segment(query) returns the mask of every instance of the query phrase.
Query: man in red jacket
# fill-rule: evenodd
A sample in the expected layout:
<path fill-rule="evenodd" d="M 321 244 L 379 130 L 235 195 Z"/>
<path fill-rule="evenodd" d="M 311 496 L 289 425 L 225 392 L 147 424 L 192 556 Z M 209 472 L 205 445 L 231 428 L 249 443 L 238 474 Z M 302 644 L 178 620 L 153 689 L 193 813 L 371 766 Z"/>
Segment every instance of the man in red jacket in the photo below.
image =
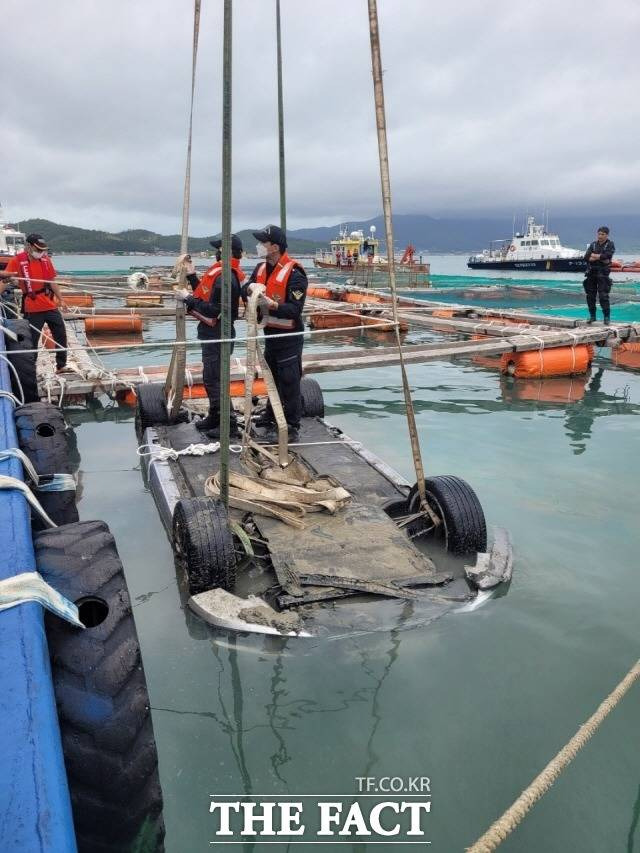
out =
<path fill-rule="evenodd" d="M 26 250 L 12 257 L 4 270 L 0 272 L 0 295 L 10 284 L 10 279 L 17 278 L 22 293 L 23 313 L 30 324 L 33 347 L 37 348 L 42 328 L 46 323 L 57 346 L 55 352 L 58 372 L 64 371 L 67 360 L 67 340 L 65 324 L 59 309 L 59 304 L 64 302 L 59 286 L 54 281 L 57 273 L 47 253 L 47 245 L 42 236 L 38 234 L 29 234 L 26 239 Z"/>

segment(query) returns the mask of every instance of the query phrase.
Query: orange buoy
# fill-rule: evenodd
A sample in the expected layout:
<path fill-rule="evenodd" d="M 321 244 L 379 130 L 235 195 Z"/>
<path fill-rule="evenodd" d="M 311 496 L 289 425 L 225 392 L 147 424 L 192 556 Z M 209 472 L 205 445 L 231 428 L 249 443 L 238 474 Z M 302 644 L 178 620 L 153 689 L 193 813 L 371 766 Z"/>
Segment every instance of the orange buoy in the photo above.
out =
<path fill-rule="evenodd" d="M 341 295 L 341 301 L 353 304 L 378 304 L 383 301 L 378 295 L 370 294 L 365 294 L 349 292 L 346 292 Z"/>
<path fill-rule="evenodd" d="M 533 351 L 503 353 L 501 358 L 500 367 L 501 371 L 519 378 L 533 378 L 549 376 L 564 376 L 585 373 L 593 358 L 593 349 L 591 345 L 580 344 L 574 347 L 566 346 Z"/>
<path fill-rule="evenodd" d="M 612 359 L 614 364 L 622 366 L 626 368 L 640 369 L 640 351 L 625 349 L 626 344 L 622 344 L 619 346 L 612 349 Z"/>
<path fill-rule="evenodd" d="M 314 298 L 327 299 L 333 299 L 333 292 L 331 289 L 322 287 L 307 287 L 307 296 Z"/>
<path fill-rule="evenodd" d="M 312 329 L 332 329 L 347 328 L 360 325 L 361 317 L 355 312 L 351 313 L 341 312 L 319 311 L 311 313 L 309 317 L 309 324 Z"/>
<path fill-rule="evenodd" d="M 85 331 L 88 333 L 106 333 L 110 334 L 129 333 L 135 332 L 138 333 L 142 331 L 142 316 L 135 314 L 127 315 L 106 315 L 87 317 L 85 320 Z"/>
<path fill-rule="evenodd" d="M 68 292 L 63 292 L 62 306 L 73 307 L 92 307 L 94 304 L 94 298 L 92 294 L 85 292 L 74 293 Z"/>
<path fill-rule="evenodd" d="M 437 309 L 432 312 L 432 317 L 444 319 L 453 319 L 455 312 L 451 309 Z"/>
<path fill-rule="evenodd" d="M 640 341 L 635 342 L 626 342 L 622 343 L 616 348 L 616 352 L 633 352 L 640 353 Z"/>
<path fill-rule="evenodd" d="M 207 397 L 206 390 L 203 384 L 199 383 L 191 386 L 184 386 L 183 399 L 202 399 Z M 238 398 L 244 396 L 244 380 L 234 380 L 230 382 L 230 396 Z M 132 406 L 136 404 L 137 396 L 134 390 L 127 390 L 117 394 L 119 401 Z M 266 385 L 263 379 L 254 380 L 252 392 L 254 396 L 267 396 L 267 392 Z"/>
<path fill-rule="evenodd" d="M 163 306 L 163 295 L 160 293 L 146 293 L 142 294 L 128 294 L 125 301 L 126 307 L 146 307 Z"/>
<path fill-rule="evenodd" d="M 394 331 L 393 321 L 386 322 L 381 317 L 373 315 L 360 315 L 361 322 L 365 326 L 372 326 L 376 332 L 377 331 L 386 333 Z M 398 326 L 400 333 L 408 332 L 409 326 L 406 321 L 400 320 Z"/>

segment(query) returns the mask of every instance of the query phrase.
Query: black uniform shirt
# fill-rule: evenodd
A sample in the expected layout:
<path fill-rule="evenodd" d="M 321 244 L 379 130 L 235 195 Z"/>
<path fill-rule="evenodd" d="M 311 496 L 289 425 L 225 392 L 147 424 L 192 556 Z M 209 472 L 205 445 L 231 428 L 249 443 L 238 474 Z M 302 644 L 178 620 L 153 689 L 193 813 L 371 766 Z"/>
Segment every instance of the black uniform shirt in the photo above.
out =
<path fill-rule="evenodd" d="M 615 251 L 615 244 L 608 238 L 604 243 L 600 243 L 596 240 L 591 243 L 588 248 L 585 255 L 585 260 L 587 261 L 589 270 L 604 272 L 609 270 L 610 262 Z M 599 254 L 601 259 L 590 261 L 591 254 Z"/>

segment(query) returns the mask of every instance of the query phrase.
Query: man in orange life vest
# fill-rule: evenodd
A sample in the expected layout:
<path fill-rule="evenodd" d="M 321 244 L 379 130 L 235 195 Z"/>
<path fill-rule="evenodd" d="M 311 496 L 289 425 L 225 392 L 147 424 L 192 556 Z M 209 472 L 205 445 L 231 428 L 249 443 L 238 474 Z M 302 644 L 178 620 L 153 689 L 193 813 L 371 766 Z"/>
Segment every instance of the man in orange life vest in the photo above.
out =
<path fill-rule="evenodd" d="M 253 233 L 258 242 L 257 248 L 258 256 L 264 259 L 255 267 L 245 291 L 250 294 L 252 282 L 266 285 L 265 297 L 268 310 L 264 331 L 265 337 L 265 358 L 274 377 L 288 426 L 289 441 L 297 441 L 302 411 L 300 388 L 304 326 L 302 314 L 307 288 L 307 277 L 303 267 L 286 253 L 287 241 L 285 231 L 274 225 L 268 225 L 263 229 Z M 277 430 L 271 407 L 269 403 L 265 412 L 255 423 L 256 427 L 267 427 L 266 441 L 277 443 Z"/>
<path fill-rule="evenodd" d="M 67 360 L 67 340 L 65 324 L 59 309 L 59 303 L 63 303 L 63 297 L 59 287 L 55 282 L 56 271 L 47 253 L 47 245 L 42 236 L 38 234 L 29 234 L 26 239 L 26 251 L 19 253 L 10 259 L 4 271 L 0 272 L 0 294 L 10 285 L 10 279 L 16 277 L 23 295 L 23 313 L 30 324 L 33 347 L 37 348 L 43 325 L 46 323 L 57 346 L 62 348 L 55 351 L 58 372 L 64 371 Z"/>
<path fill-rule="evenodd" d="M 221 326 L 220 322 L 222 286 L 221 239 L 211 241 L 211 245 L 217 250 L 216 261 L 204 274 L 192 295 L 185 296 L 184 301 L 186 309 L 192 316 L 199 320 L 197 331 L 198 339 L 205 341 L 218 341 L 221 336 Z M 209 402 L 208 416 L 195 423 L 197 429 L 205 431 L 208 437 L 219 440 L 220 396 L 220 370 L 221 344 L 217 343 L 202 343 L 203 381 Z M 238 316 L 238 309 L 241 292 L 240 287 L 245 275 L 240 266 L 243 250 L 242 242 L 234 233 L 231 237 L 232 260 L 231 258 L 232 276 L 231 309 L 232 313 L 232 336 L 235 337 L 234 323 Z M 232 409 L 231 414 L 231 436 L 236 438 L 239 434 L 236 421 Z"/>

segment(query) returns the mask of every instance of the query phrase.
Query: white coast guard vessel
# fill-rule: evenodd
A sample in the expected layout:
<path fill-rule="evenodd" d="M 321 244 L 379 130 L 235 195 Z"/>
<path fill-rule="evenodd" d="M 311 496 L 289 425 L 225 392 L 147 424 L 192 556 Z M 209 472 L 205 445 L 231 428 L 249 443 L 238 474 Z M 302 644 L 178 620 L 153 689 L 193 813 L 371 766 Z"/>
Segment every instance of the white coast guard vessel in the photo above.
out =
<path fill-rule="evenodd" d="M 527 218 L 527 230 L 525 234 L 517 233 L 510 239 L 492 241 L 489 249 L 485 249 L 482 253 L 470 256 L 467 263 L 468 267 L 474 269 L 507 270 L 534 270 L 554 272 L 581 272 L 587 269 L 584 257 L 584 252 L 562 246 L 557 234 L 547 233 L 543 225 L 536 224 L 533 215 Z"/>

